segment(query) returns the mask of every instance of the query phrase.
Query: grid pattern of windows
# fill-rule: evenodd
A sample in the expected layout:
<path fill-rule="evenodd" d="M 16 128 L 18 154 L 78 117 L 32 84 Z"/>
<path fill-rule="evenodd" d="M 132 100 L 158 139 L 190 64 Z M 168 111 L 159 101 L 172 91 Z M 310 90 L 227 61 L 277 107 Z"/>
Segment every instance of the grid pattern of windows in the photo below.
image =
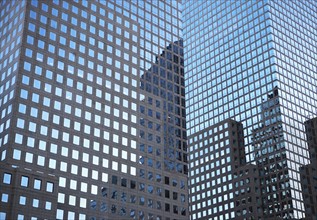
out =
<path fill-rule="evenodd" d="M 22 39 L 23 23 L 25 14 L 23 10 L 26 2 L 12 1 L 2 1 L 0 4 L 1 9 L 0 16 L 0 86 L 0 154 L 1 160 L 5 160 L 7 156 L 7 152 L 6 147 L 8 143 L 9 139 L 9 130 L 11 122 L 12 108 L 12 101 L 15 94 L 14 90 L 17 78 L 16 74 L 18 70 L 18 62 L 21 52 L 20 48 Z"/>
<path fill-rule="evenodd" d="M 309 163 L 309 156 L 305 135 L 304 122 L 308 119 L 316 116 L 317 97 L 316 96 L 317 81 L 316 68 L 317 59 L 316 57 L 317 33 L 314 25 L 317 19 L 316 12 L 316 2 L 311 1 L 301 3 L 299 2 L 283 4 L 276 2 L 271 10 L 272 28 L 272 34 L 274 35 L 275 51 L 277 59 L 277 76 L 279 82 L 281 104 L 281 108 L 285 142 L 285 146 L 287 150 L 286 156 L 288 161 L 289 174 L 292 199 L 292 206 L 294 209 L 294 217 L 299 218 L 303 216 L 304 206 L 302 202 L 303 198 L 301 191 L 301 187 L 299 170 L 301 165 Z"/>
<path fill-rule="evenodd" d="M 140 191 L 140 206 L 143 211 L 139 212 L 136 216 L 143 218 L 170 219 L 168 218 L 184 219 L 188 219 L 187 184 L 187 156 L 185 124 L 184 93 L 183 45 L 180 39 L 181 34 L 180 7 L 180 2 L 176 1 L 167 2 L 157 1 L 137 1 L 136 4 L 123 4 L 123 8 L 132 10 L 131 18 L 135 16 L 142 27 L 140 31 L 141 38 L 140 42 L 141 68 L 141 89 L 142 95 L 140 105 L 140 116 L 139 120 L 140 124 L 139 162 L 140 166 L 139 175 L 140 183 L 139 187 Z M 116 2 L 118 6 L 121 2 Z"/>
<path fill-rule="evenodd" d="M 18 219 L 36 219 L 45 218 L 49 219 L 54 218 L 56 210 L 57 188 L 56 178 L 52 175 L 47 176 L 40 173 L 38 173 L 35 177 L 30 170 L 10 167 L 3 167 L 0 173 L 1 189 L 0 188 L 1 208 L 1 219 L 11 219 L 12 215 L 8 210 L 10 210 L 10 206 L 14 206 L 17 208 L 15 217 Z M 28 212 L 23 211 L 28 209 Z"/>
<path fill-rule="evenodd" d="M 184 21 L 185 48 L 189 52 L 185 54 L 186 91 L 187 123 L 189 135 L 229 118 L 233 118 L 244 123 L 246 134 L 251 134 L 253 128 L 261 119 L 257 107 L 262 101 L 263 93 L 272 90 L 277 83 L 274 74 L 275 70 L 273 52 L 273 48 L 270 23 L 268 19 L 268 8 L 263 1 L 241 3 L 243 2 L 217 1 L 212 2 L 204 1 L 195 2 L 190 1 L 185 2 Z M 245 135 L 247 161 L 253 160 L 251 141 L 250 135 Z M 207 20 L 197 14 L 202 14 L 211 18 Z M 219 22 L 223 19 L 227 22 Z"/>
<path fill-rule="evenodd" d="M 176 214 L 184 218 L 188 215 L 186 197 L 187 188 L 185 184 L 187 175 L 187 155 L 185 123 L 183 65 L 182 54 L 183 56 L 182 40 L 173 44 L 169 45 L 163 53 L 158 56 L 155 63 L 141 78 L 141 87 L 145 96 L 140 105 L 140 136 L 141 138 L 139 147 L 141 153 L 139 161 L 140 163 L 148 166 L 149 171 L 148 173 L 143 169 L 140 170 L 140 177 L 145 179 L 147 177 L 149 181 L 148 192 L 153 193 L 153 183 L 156 190 L 165 201 L 159 209 Z"/>
<path fill-rule="evenodd" d="M 16 4 L 20 1 L 1 1 L 1 24 L 11 27 L 1 32 L 2 46 L 7 45 L 6 33 L 18 33 L 23 30 L 23 36 L 13 45 L 18 47 L 18 51 L 10 57 L 20 56 L 20 63 L 16 63 L 15 68 L 19 67 L 18 77 L 11 80 L 4 78 L 12 73 L 14 64 L 7 61 L 1 63 L 4 72 L 0 86 L 3 91 L 0 96 L 4 104 L 9 100 L 14 98 L 14 109 L 10 106 L 0 113 L 5 117 L 12 112 L 15 117 L 8 122 L 0 120 L 1 136 L 7 128 L 12 133 L 10 151 L 3 151 L 1 159 L 8 158 L 14 167 L 20 166 L 33 171 L 34 175 L 21 173 L 21 187 L 26 191 L 43 190 L 43 179 L 35 177 L 37 172 L 55 176 L 54 189 L 55 202 L 46 204 L 39 198 L 31 198 L 29 194 L 21 195 L 19 205 L 32 207 L 35 215 L 29 216 L 15 210 L 9 217 L 7 211 L 1 209 L 0 215 L 9 218 L 28 218 L 38 215 L 40 209 L 54 211 L 48 219 L 97 219 L 101 218 L 118 219 L 126 218 L 135 219 L 188 219 L 187 157 L 184 89 L 183 48 L 181 37 L 180 1 L 80 1 L 76 0 L 42 1 L 34 0 Z M 1 56 L 5 59 L 10 56 L 9 49 L 1 46 Z M 0 147 L 8 141 L 8 137 L 0 136 Z M 16 32 L 10 23 L 22 22 Z M 1 202 L 6 203 L 11 200 L 5 192 Z M 16 83 L 14 94 L 6 90 Z M 24 12 L 18 15 L 19 10 Z"/>
<path fill-rule="evenodd" d="M 260 166 L 260 173 L 266 180 L 271 179 L 267 184 L 271 184 L 265 192 L 263 206 L 264 215 L 268 218 L 280 217 L 300 219 L 304 217 L 304 207 L 302 199 L 299 170 L 301 165 L 309 163 L 303 123 L 312 115 L 316 115 L 316 98 L 315 94 L 316 86 L 316 31 L 314 27 L 316 20 L 316 2 L 309 1 L 301 2 L 280 2 L 264 1 L 184 1 L 184 46 L 187 119 L 187 125 L 189 137 L 194 136 L 200 131 L 229 118 L 242 122 L 244 127 L 246 161 L 256 163 Z M 281 183 L 280 188 L 276 189 L 271 166 L 276 163 L 284 167 L 277 176 L 288 179 Z M 263 109 L 263 105 L 269 103 L 269 94 L 277 88 L 279 95 L 279 104 L 268 111 Z M 277 126 L 277 140 L 266 139 L 262 132 L 267 133 Z M 259 145 L 263 145 L 263 154 L 259 157 L 258 153 Z M 261 139 L 254 140 L 253 135 L 258 131 Z M 194 145 L 189 145 L 189 151 L 192 152 L 197 149 Z M 290 201 L 285 198 L 290 194 Z M 263 161 L 269 164 L 262 166 Z"/>
<path fill-rule="evenodd" d="M 262 193 L 263 213 L 265 217 L 274 218 L 282 216 L 285 218 L 292 218 L 293 216 L 291 204 L 292 202 L 290 196 L 289 170 L 287 166 L 285 143 L 283 135 L 283 127 L 281 122 L 280 99 L 278 88 L 275 88 L 272 93 L 268 94 L 267 99 L 263 100 L 263 104 L 261 105 L 262 115 L 262 120 L 261 125 L 253 131 L 253 142 L 256 161 L 259 171 L 261 184 L 260 188 Z M 270 208 L 274 206 L 276 207 L 274 209 Z"/>
<path fill-rule="evenodd" d="M 196 136 L 191 136 L 189 144 L 197 147 L 189 156 L 189 172 L 190 177 L 189 184 L 189 190 L 191 214 L 191 219 L 233 219 L 238 216 L 236 210 L 236 198 L 241 190 L 241 198 L 246 198 L 251 195 L 251 190 L 246 190 L 244 186 L 236 187 L 235 184 L 238 180 L 239 174 L 239 168 L 245 165 L 243 143 L 242 125 L 232 120 L 226 120 L 211 127 L 203 130 L 196 134 Z M 242 182 L 245 176 L 241 177 Z"/>
<path fill-rule="evenodd" d="M 236 218 L 255 219 L 261 219 L 263 212 L 261 205 L 262 205 L 261 195 L 260 182 L 259 174 L 257 165 L 249 164 L 244 166 L 236 168 L 234 175 L 234 181 L 233 185 L 235 190 L 234 194 L 235 210 L 235 214 Z"/>
<path fill-rule="evenodd" d="M 56 217 L 62 219 L 83 218 L 89 212 L 85 211 L 78 212 L 78 208 L 95 210 L 93 216 L 97 216 L 104 212 L 119 215 L 126 215 L 123 207 L 113 208 L 111 212 L 106 209 L 98 209 L 104 204 L 100 191 L 102 187 L 110 188 L 111 180 L 119 175 L 126 179 L 137 175 L 137 141 L 138 90 L 139 54 L 139 25 L 135 22 L 125 18 L 111 10 L 106 10 L 101 7 L 97 11 L 95 3 L 83 2 L 70 4 L 66 1 L 57 2 L 48 2 L 32 1 L 27 3 L 29 8 L 27 12 L 28 21 L 25 27 L 25 36 L 26 40 L 23 50 L 24 59 L 22 64 L 21 85 L 19 91 L 19 102 L 16 122 L 17 130 L 14 140 L 15 144 L 12 157 L 17 161 L 23 161 L 30 166 L 34 164 L 40 167 L 47 167 L 60 173 L 58 184 L 59 188 L 57 202 L 61 204 L 68 204 L 67 208 L 57 208 Z M 89 8 L 97 13 L 98 17 L 88 13 L 82 7 Z M 105 204 L 109 206 L 116 206 L 108 200 Z"/>
<path fill-rule="evenodd" d="M 316 168 L 317 164 L 317 153 L 316 155 L 317 149 L 317 117 L 309 120 L 305 122 L 305 128 L 308 145 L 309 149 L 310 159 L 310 164 L 302 166 L 300 169 L 301 179 L 301 183 L 303 194 L 303 198 L 305 209 L 305 214 L 308 216 L 317 216 L 317 191 L 315 190 L 317 186 L 317 172 Z"/>

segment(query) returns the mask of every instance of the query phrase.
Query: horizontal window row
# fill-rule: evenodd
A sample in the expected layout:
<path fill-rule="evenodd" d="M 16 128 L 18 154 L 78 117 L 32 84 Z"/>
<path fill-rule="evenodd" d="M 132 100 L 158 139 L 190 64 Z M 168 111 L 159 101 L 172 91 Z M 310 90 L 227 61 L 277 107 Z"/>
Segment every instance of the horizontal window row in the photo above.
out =
<path fill-rule="evenodd" d="M 70 74 L 69 77 L 65 77 L 62 75 L 57 73 L 53 73 L 51 70 L 43 68 L 43 66 L 41 65 L 32 64 L 26 61 L 24 62 L 23 67 L 25 71 L 34 73 L 40 76 L 44 75 L 47 79 L 56 81 L 58 83 L 64 83 L 71 87 L 78 87 L 78 84 L 81 84 L 83 82 L 77 82 L 77 84 L 74 83 L 72 78 L 76 75 L 80 78 L 82 78 L 101 86 L 104 86 L 111 89 L 112 88 L 117 89 L 116 87 L 120 88 L 120 84 L 124 83 L 132 86 L 133 87 L 137 87 L 137 81 L 131 77 L 131 72 L 135 77 L 137 74 L 137 69 L 128 65 L 124 63 L 123 64 L 122 68 L 121 68 L 119 60 L 116 65 L 117 68 L 126 70 L 125 71 L 124 74 L 118 72 L 113 70 L 114 69 L 107 68 L 102 65 L 97 64 L 92 61 L 88 61 L 88 67 L 92 70 L 94 70 L 101 75 L 100 76 L 89 73 L 84 71 L 77 66 L 74 66 L 70 64 L 66 64 L 61 60 L 55 61 L 54 58 L 49 57 L 45 57 L 42 53 L 37 52 L 35 59 L 40 62 L 44 62 L 44 58 L 47 59 L 47 64 L 53 67 L 55 62 L 56 64 L 58 71 L 67 71 L 68 74 Z M 31 50 L 26 49 L 26 56 L 33 57 Z M 111 77 L 104 80 L 101 76 L 105 77 L 105 75 Z M 83 57 L 82 64 L 86 65 Z M 117 82 L 116 84 L 114 78 Z"/>
<path fill-rule="evenodd" d="M 77 1 L 76 0 L 77 4 L 73 4 L 66 1 L 62 1 L 60 6 L 58 1 L 52 2 L 57 5 L 52 7 L 43 2 L 39 5 L 39 2 L 32 2 L 32 7 L 39 8 L 43 11 L 39 12 L 42 14 L 47 14 L 55 16 L 57 18 L 61 18 L 67 22 L 71 22 L 73 17 L 76 18 L 84 20 L 92 24 L 98 24 L 103 27 L 105 23 L 104 17 L 107 17 L 109 21 L 111 20 L 116 23 L 121 24 L 128 28 L 136 32 L 138 29 L 137 25 L 133 24 L 126 20 L 124 20 L 119 16 L 115 14 L 109 10 L 105 10 L 104 6 L 101 7 L 91 2 L 85 2 Z M 85 10 L 81 9 L 82 7 L 91 9 L 94 13 L 89 13 Z M 36 19 L 36 14 L 37 13 L 33 12 L 29 15 L 35 19 Z M 108 2 L 99 2 L 104 5 Z M 78 8 L 78 3 L 82 6 Z M 99 15 L 101 16 L 96 16 L 96 14 Z M 107 4 L 112 4 L 111 2 Z M 72 17 L 69 15 L 74 15 Z M 81 27 L 84 29 L 86 27 Z M 62 9 L 64 10 L 57 10 Z M 64 12 L 67 11 L 68 13 Z"/>
<path fill-rule="evenodd" d="M 35 208 L 39 208 L 42 209 L 44 208 L 46 210 L 51 210 L 52 208 L 52 202 L 46 201 L 41 201 L 38 199 L 29 199 L 25 196 L 20 196 L 19 199 L 19 204 L 23 206 L 31 206 Z"/>
<path fill-rule="evenodd" d="M 42 181 L 44 180 L 34 178 L 34 179 L 27 176 L 22 175 L 19 181 L 20 181 L 20 186 L 22 187 L 31 188 L 37 190 L 45 190 L 46 192 L 53 193 L 54 189 L 54 183 L 47 181 Z M 13 183 L 13 177 L 11 173 L 4 173 L 3 176 L 2 183 L 6 184 L 7 185 L 12 185 Z"/>
<path fill-rule="evenodd" d="M 84 167 L 80 167 L 77 165 L 62 161 L 58 161 L 52 158 L 48 158 L 44 156 L 36 155 L 32 153 L 28 152 L 25 153 L 17 149 L 13 149 L 13 159 L 18 160 L 23 160 L 28 163 L 36 164 L 39 166 L 46 166 L 53 170 L 57 169 L 63 172 L 69 172 L 75 175 L 80 175 L 84 177 L 89 177 L 96 180 L 101 179 L 106 182 L 108 174 L 99 172 L 100 171 L 94 170 L 88 171 L 88 169 Z M 80 158 L 77 151 L 77 153 L 72 152 L 74 153 L 73 157 L 77 158 L 77 160 L 87 163 L 91 163 L 95 165 L 100 165 L 105 168 L 110 168 L 115 171 L 119 171 L 123 173 L 128 173 L 131 175 L 136 176 L 136 168 L 123 163 L 119 163 L 113 160 L 111 161 L 105 158 L 99 163 L 99 156 L 91 156 L 86 153 L 82 153 Z M 134 154 L 131 154 L 131 158 L 127 159 L 127 152 L 123 150 L 123 154 L 121 156 L 124 160 L 135 162 L 136 159 Z M 63 148 L 61 152 L 63 156 L 67 155 L 67 148 Z M 4 184 L 11 184 L 7 182 L 11 179 L 7 179 L 10 177 L 5 176 L 6 178 Z M 55 148 L 50 148 L 51 152 L 55 152 Z M 27 180 L 23 179 L 25 181 L 24 186 Z"/>

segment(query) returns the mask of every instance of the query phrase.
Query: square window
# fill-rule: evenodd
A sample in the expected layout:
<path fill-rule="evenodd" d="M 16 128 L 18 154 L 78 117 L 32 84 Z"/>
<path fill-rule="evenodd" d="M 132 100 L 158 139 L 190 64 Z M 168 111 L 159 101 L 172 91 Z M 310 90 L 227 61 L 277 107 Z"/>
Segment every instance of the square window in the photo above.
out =
<path fill-rule="evenodd" d="M 11 184 L 11 179 L 12 175 L 8 173 L 4 173 L 3 183 L 6 184 Z"/>
<path fill-rule="evenodd" d="M 50 182 L 47 182 L 46 189 L 47 192 L 53 192 L 54 184 Z"/>
<path fill-rule="evenodd" d="M 4 212 L 0 212 L 0 219 L 6 219 L 6 213 Z"/>
<path fill-rule="evenodd" d="M 26 205 L 26 197 L 22 196 L 20 196 L 19 203 L 21 205 Z"/>
<path fill-rule="evenodd" d="M 8 194 L 3 193 L 1 198 L 1 202 L 7 203 L 8 201 Z"/>
<path fill-rule="evenodd" d="M 52 204 L 51 202 L 46 201 L 45 206 L 46 211 L 47 210 L 51 210 Z"/>
<path fill-rule="evenodd" d="M 21 186 L 24 187 L 28 187 L 29 179 L 30 178 L 26 176 L 22 176 L 21 179 Z"/>
<path fill-rule="evenodd" d="M 41 183 L 42 181 L 38 179 L 35 179 L 34 182 L 34 189 L 39 190 L 41 190 Z"/>
<path fill-rule="evenodd" d="M 32 206 L 36 208 L 40 207 L 39 206 L 39 200 L 37 199 L 33 199 L 33 203 Z"/>

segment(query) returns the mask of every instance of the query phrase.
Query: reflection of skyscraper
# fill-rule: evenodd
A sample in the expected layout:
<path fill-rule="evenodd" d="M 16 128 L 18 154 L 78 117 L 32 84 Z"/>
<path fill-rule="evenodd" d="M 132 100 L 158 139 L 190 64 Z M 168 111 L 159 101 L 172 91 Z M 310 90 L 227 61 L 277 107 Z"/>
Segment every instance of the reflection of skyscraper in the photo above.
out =
<path fill-rule="evenodd" d="M 0 186 L 0 219 L 29 219 L 33 218 L 66 219 L 188 219 L 187 200 L 186 149 L 183 65 L 180 25 L 180 3 L 176 1 L 132 1 L 17 1 L 5 0 L 0 3 L 0 151 L 1 158 Z M 141 79 L 150 67 L 158 69 L 157 75 L 159 82 Z M 159 88 L 160 95 L 148 92 L 139 86 L 144 82 Z M 159 56 L 160 63 L 155 63 L 155 58 L 164 51 L 166 56 Z"/>
<path fill-rule="evenodd" d="M 144 97 L 140 105 L 140 138 L 140 163 L 149 166 L 147 171 L 141 169 L 140 174 L 144 178 L 153 179 L 148 186 L 153 187 L 153 194 L 158 194 L 163 197 L 161 201 L 156 201 L 157 205 L 161 206 L 164 211 L 179 215 L 175 218 L 188 218 L 187 185 L 187 150 L 186 141 L 184 85 L 183 58 L 183 42 L 181 40 L 171 44 L 157 57 L 155 62 L 145 73 L 141 78 L 141 87 Z"/>
<path fill-rule="evenodd" d="M 315 113 L 317 104 L 316 89 L 317 84 L 316 65 L 316 29 L 314 25 L 317 19 L 315 9 L 317 5 L 315 1 L 185 1 L 183 14 L 186 100 L 189 157 L 190 199 L 191 203 L 197 207 L 204 207 L 200 199 L 204 196 L 200 183 L 192 177 L 200 165 L 195 163 L 195 153 L 205 145 L 204 140 L 199 138 L 200 131 L 208 129 L 228 119 L 233 119 L 242 123 L 244 128 L 246 162 L 254 164 L 260 163 L 263 176 L 261 180 L 272 178 L 270 185 L 265 189 L 266 180 L 262 183 L 263 194 L 268 191 L 263 200 L 263 213 L 265 217 L 272 218 L 284 217 L 298 219 L 305 217 L 299 170 L 302 165 L 309 163 L 309 158 L 303 124 L 307 116 Z M 278 122 L 271 121 L 266 127 L 255 130 L 263 120 L 263 99 L 267 100 L 267 94 L 272 93 L 275 87 L 278 87 L 279 112 L 271 116 L 272 120 L 279 118 Z M 255 140 L 251 140 L 259 132 L 267 133 L 274 123 L 274 130 L 269 132 L 273 135 L 277 135 L 277 139 L 261 137 Z M 204 208 L 196 209 L 194 219 L 203 214 Z M 285 178 L 273 184 L 272 181 L 281 177 Z M 218 214 L 218 219 L 225 218 L 224 214 Z M 212 207 L 219 208 L 218 203 L 212 203 Z M 217 160 L 210 160 L 209 164 L 214 164 Z M 272 162 L 272 167 L 268 164 Z"/>
<path fill-rule="evenodd" d="M 262 202 L 263 214 L 265 218 L 276 218 L 280 217 L 288 219 L 293 217 L 292 210 L 292 201 L 290 191 L 289 175 L 288 171 L 285 146 L 283 135 L 283 129 L 281 120 L 280 103 L 278 88 L 274 88 L 272 92 L 267 95 L 267 98 L 264 98 L 261 107 L 262 114 L 260 124 L 253 132 L 253 141 L 255 152 L 255 157 L 260 179 L 260 189 L 262 196 Z"/>
<path fill-rule="evenodd" d="M 317 218 L 317 160 L 317 118 L 313 118 L 305 122 L 305 126 L 307 139 L 309 150 L 310 160 L 310 164 L 301 167 L 301 181 L 303 192 L 303 197 L 306 215 L 308 220 L 310 216 L 312 220 Z"/>
<path fill-rule="evenodd" d="M 187 174 L 187 153 L 186 142 L 181 140 L 186 140 L 185 121 L 185 104 L 184 95 L 183 62 L 182 55 L 183 57 L 182 41 L 174 42 L 174 45 L 169 45 L 157 59 L 153 67 L 148 70 L 144 76 L 142 76 L 141 84 L 141 88 L 161 100 L 163 112 L 158 114 L 157 118 L 161 118 L 160 122 L 163 122 L 162 127 L 161 124 L 157 130 L 161 132 L 161 126 L 164 136 L 163 144 L 164 146 L 163 156 L 164 154 L 164 170 Z M 158 104 L 157 108 L 160 109 L 161 104 Z M 167 67 L 167 71 L 165 70 L 165 66 Z"/>

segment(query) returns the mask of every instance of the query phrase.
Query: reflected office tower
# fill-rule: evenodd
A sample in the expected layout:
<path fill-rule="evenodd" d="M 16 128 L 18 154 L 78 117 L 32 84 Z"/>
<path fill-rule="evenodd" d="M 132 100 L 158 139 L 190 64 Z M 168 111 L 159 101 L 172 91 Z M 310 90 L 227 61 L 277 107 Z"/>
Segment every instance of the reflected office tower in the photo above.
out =
<path fill-rule="evenodd" d="M 306 166 L 301 167 L 301 180 L 303 192 L 303 196 L 305 208 L 307 219 L 316 219 L 317 217 L 317 168 L 317 153 L 316 155 L 317 149 L 317 118 L 315 117 L 305 122 L 306 133 L 307 139 L 310 158 L 310 164 L 304 165 Z"/>
<path fill-rule="evenodd" d="M 0 156 L 0 219 L 188 219 L 187 155 L 186 139 L 184 71 L 183 66 L 183 44 L 181 38 L 180 1 L 92 1 L 64 0 L 38 1 L 2 0 L 0 4 Z"/>
<path fill-rule="evenodd" d="M 197 156 L 201 157 L 205 154 L 201 149 L 207 144 L 204 139 L 199 138 L 200 132 L 204 130 L 208 130 L 228 119 L 232 119 L 243 124 L 246 166 L 255 165 L 259 171 L 261 197 L 259 201 L 264 219 L 292 218 L 297 219 L 304 218 L 305 214 L 299 170 L 301 166 L 309 163 L 309 155 L 305 138 L 304 122 L 308 115 L 316 114 L 317 96 L 317 55 L 317 34 L 315 24 L 317 20 L 316 13 L 317 2 L 313 1 L 279 1 L 262 0 L 258 1 L 184 1 L 183 19 L 184 37 L 185 81 L 189 160 L 189 195 L 192 219 L 207 218 L 212 214 L 215 219 L 227 219 L 226 214 L 220 210 L 227 210 L 218 199 L 210 204 L 210 211 L 205 208 L 203 201 L 207 198 L 203 190 L 206 185 L 199 180 L 206 177 L 206 172 L 202 172 L 198 169 L 200 165 L 196 161 Z M 229 218 L 238 218 L 238 212 L 230 212 Z M 217 159 L 209 159 L 208 163 L 212 166 L 216 165 Z M 243 203 L 234 202 L 234 206 L 239 210 Z M 223 194 L 220 188 L 216 190 L 217 195 Z M 251 208 L 247 207 L 242 213 L 247 213 Z M 279 102 L 270 105 L 274 100 Z M 274 95 L 276 87 L 278 94 Z M 225 199 L 223 195 L 221 202 Z"/>
<path fill-rule="evenodd" d="M 283 135 L 283 129 L 281 119 L 279 92 L 278 88 L 276 86 L 272 92 L 267 95 L 267 97 L 262 99 L 263 103 L 261 105 L 261 119 L 258 127 L 253 130 L 252 142 L 254 147 L 255 157 L 255 161 L 259 172 L 261 197 L 263 208 L 263 213 L 266 218 L 277 218 L 279 217 L 285 219 L 293 218 L 292 211 L 292 200 L 290 190 L 291 190 L 290 186 L 289 171 L 287 164 L 286 150 Z"/>
<path fill-rule="evenodd" d="M 140 164 L 147 164 L 148 170 L 140 169 L 140 177 L 154 181 L 146 186 L 149 193 L 160 196 L 162 200 L 157 200 L 155 206 L 167 212 L 172 212 L 177 219 L 184 219 L 188 218 L 187 203 L 187 173 L 188 175 L 187 162 L 186 127 L 185 116 L 185 98 L 183 60 L 183 43 L 182 40 L 171 44 L 156 58 L 156 62 L 141 77 L 141 88 L 145 96 L 140 105 L 140 136 L 141 138 L 139 147 L 141 151 L 139 161 Z M 163 171 L 157 173 L 157 169 Z"/>

